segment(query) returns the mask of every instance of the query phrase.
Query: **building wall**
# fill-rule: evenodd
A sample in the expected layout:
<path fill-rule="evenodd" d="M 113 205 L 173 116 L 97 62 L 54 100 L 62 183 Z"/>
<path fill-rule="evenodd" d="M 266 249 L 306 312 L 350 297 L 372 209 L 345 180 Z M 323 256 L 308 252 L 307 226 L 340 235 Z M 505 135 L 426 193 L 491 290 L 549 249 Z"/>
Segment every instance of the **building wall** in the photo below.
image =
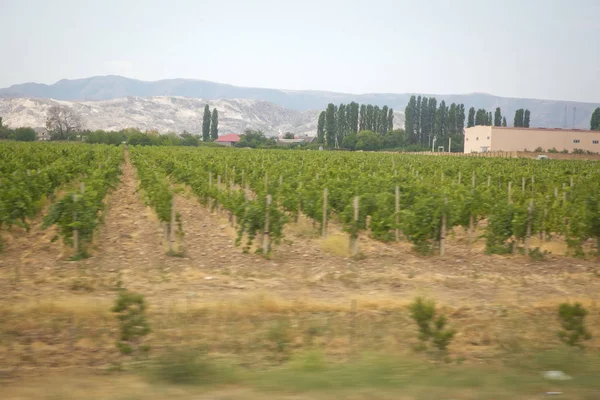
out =
<path fill-rule="evenodd" d="M 491 137 L 492 133 L 492 126 L 476 126 L 469 128 L 465 129 L 464 153 L 492 151 L 491 145 L 492 141 Z M 483 147 L 486 150 L 482 150 Z"/>
<path fill-rule="evenodd" d="M 553 148 L 559 151 L 565 149 L 571 152 L 575 149 L 580 149 L 600 153 L 600 131 L 571 130 L 532 128 L 516 128 L 481 126 L 465 129 L 465 153 L 482 152 L 482 147 L 487 146 L 487 151 L 521 151 L 525 150 L 532 151 L 540 147 L 546 151 Z"/>

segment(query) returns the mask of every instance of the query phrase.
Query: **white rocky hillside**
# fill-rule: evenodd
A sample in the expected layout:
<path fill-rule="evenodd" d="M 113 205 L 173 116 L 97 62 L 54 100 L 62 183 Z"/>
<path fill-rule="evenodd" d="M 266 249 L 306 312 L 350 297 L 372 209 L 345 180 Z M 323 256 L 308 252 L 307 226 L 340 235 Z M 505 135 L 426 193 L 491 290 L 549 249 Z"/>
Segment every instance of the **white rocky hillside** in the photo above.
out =
<path fill-rule="evenodd" d="M 13 128 L 24 126 L 45 127 L 47 109 L 56 103 L 75 108 L 81 115 L 87 129 L 117 130 L 132 127 L 143 130 L 154 129 L 164 133 L 170 131 L 179 133 L 185 130 L 191 133 L 200 133 L 206 100 L 183 97 L 159 96 L 157 97 L 130 97 L 98 101 L 59 101 L 50 99 L 28 98 L 0 98 L 0 114 L 5 124 Z M 212 100 L 208 102 L 211 109 L 216 108 L 219 113 L 219 131 L 221 135 L 231 133 L 242 133 L 246 128 L 259 129 L 271 136 L 289 132 L 300 135 L 315 135 L 319 110 L 300 111 L 288 109 L 270 102 L 246 99 L 229 99 L 227 100 Z M 395 126 L 403 126 L 403 113 L 395 113 Z"/>

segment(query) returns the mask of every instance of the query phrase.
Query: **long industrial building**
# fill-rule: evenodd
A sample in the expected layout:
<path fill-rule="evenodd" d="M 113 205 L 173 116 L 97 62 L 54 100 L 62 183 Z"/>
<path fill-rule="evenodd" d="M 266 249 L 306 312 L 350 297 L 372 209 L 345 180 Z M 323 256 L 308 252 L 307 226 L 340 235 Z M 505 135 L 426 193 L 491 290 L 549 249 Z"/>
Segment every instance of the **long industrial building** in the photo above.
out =
<path fill-rule="evenodd" d="M 464 153 L 499 151 L 533 151 L 541 147 L 545 152 L 553 148 L 559 151 L 567 150 L 571 154 L 575 148 L 600 154 L 600 131 L 558 129 L 550 128 L 517 128 L 486 126 L 477 126 L 465 129 L 464 144 Z"/>

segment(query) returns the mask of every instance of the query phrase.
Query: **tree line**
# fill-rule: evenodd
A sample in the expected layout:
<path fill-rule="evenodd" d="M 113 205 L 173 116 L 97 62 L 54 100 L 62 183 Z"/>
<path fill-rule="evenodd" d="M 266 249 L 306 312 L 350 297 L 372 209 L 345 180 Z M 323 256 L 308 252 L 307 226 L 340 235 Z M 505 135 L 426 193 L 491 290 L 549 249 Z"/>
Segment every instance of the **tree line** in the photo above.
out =
<path fill-rule="evenodd" d="M 29 127 L 23 127 L 17 128 L 13 130 L 3 124 L 3 120 L 0 116 L 0 140 L 5 139 L 19 141 L 35 141 L 37 137 L 36 133 L 34 129 Z"/>
<path fill-rule="evenodd" d="M 492 111 L 489 112 L 485 109 L 480 109 L 476 110 L 472 106 L 469 110 L 467 122 L 467 128 L 479 125 L 500 127 L 498 126 L 507 127 L 507 122 L 506 117 L 502 115 L 501 107 L 497 107 L 492 118 Z M 530 127 L 530 110 L 526 109 L 520 109 L 515 111 L 515 116 L 513 120 L 513 127 Z"/>
<path fill-rule="evenodd" d="M 464 133 L 465 117 L 465 109 L 464 104 L 451 103 L 449 107 L 443 99 L 438 105 L 436 97 L 416 96 L 412 95 L 405 109 L 405 130 L 408 136 L 410 143 L 430 147 L 434 138 L 440 143 L 446 143 L 447 139 L 452 138 L 456 146 L 457 151 L 463 146 L 462 137 Z"/>
<path fill-rule="evenodd" d="M 369 104 L 364 104 L 360 105 L 354 101 L 349 104 L 341 103 L 338 107 L 332 103 L 328 104 L 327 109 L 320 113 L 317 126 L 317 143 L 324 144 L 329 147 L 336 148 L 347 148 L 348 144 L 357 140 L 357 135 L 363 131 L 368 131 L 376 134 L 383 135 L 393 131 L 393 122 L 394 116 L 393 109 L 385 105 L 381 107 Z M 346 140 L 347 146 L 343 146 Z"/>

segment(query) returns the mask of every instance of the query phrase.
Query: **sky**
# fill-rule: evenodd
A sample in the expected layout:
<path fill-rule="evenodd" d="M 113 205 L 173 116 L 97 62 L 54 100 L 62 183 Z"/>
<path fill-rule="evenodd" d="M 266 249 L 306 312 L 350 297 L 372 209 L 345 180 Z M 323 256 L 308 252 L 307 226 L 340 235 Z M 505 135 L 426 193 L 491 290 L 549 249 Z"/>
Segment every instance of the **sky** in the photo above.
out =
<path fill-rule="evenodd" d="M 409 93 L 456 94 L 483 92 L 501 96 L 595 102 L 600 102 L 600 0 L 375 0 L 316 1 L 310 0 L 99 0 L 0 0 L 0 88 L 24 82 L 54 83 L 59 80 L 113 74 L 144 80 L 186 78 L 206 80 L 242 86 L 355 93 Z"/>

